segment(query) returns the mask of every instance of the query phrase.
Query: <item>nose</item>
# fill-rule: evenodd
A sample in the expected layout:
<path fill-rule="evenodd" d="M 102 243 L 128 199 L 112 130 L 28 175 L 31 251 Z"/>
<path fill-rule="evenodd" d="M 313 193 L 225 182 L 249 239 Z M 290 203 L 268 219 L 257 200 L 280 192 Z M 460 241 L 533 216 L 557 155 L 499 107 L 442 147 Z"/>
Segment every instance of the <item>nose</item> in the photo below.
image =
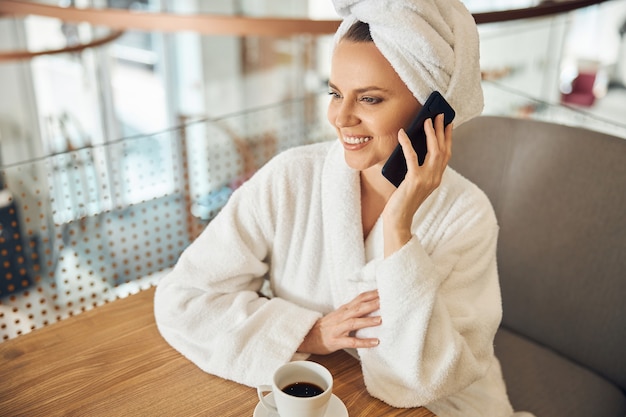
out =
<path fill-rule="evenodd" d="M 339 128 L 351 126 L 358 124 L 359 119 L 355 112 L 354 105 L 351 101 L 345 99 L 338 103 L 331 103 L 329 107 L 329 118 L 332 123 Z"/>

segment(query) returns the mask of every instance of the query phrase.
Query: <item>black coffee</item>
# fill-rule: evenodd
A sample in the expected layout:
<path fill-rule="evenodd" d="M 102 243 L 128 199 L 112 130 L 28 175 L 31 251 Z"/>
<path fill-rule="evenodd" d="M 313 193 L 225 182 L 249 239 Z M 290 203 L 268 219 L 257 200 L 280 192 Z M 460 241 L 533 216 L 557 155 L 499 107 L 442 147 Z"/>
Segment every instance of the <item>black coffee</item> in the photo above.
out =
<path fill-rule="evenodd" d="M 296 382 L 298 383 L 293 383 L 283 388 L 282 391 L 290 395 L 297 397 L 313 397 L 321 394 L 325 391 L 322 388 L 312 383 L 304 382 Z"/>

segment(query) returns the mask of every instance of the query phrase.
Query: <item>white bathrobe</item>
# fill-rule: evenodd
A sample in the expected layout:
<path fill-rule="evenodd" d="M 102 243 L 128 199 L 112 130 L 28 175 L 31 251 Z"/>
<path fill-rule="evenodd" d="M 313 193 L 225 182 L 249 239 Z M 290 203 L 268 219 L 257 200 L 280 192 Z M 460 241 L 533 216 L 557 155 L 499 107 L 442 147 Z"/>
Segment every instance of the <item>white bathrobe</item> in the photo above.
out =
<path fill-rule="evenodd" d="M 448 167 L 441 184 L 419 208 L 413 222 L 413 237 L 401 250 L 384 260 L 382 226 L 380 219 L 364 243 L 361 220 L 359 174 L 345 164 L 342 146 L 336 141 L 289 149 L 273 159 L 233 194 L 225 208 L 185 251 L 171 273 L 160 281 L 155 295 L 155 314 L 159 330 L 169 343 L 205 371 L 250 386 L 269 383 L 274 369 L 296 357 L 296 349 L 317 320 L 365 290 L 379 289 L 381 326 L 360 331 L 362 335 L 379 337 L 379 346 L 358 351 L 368 393 L 396 407 L 425 406 L 441 417 L 495 417 L 512 415 L 498 361 L 493 354 L 493 338 L 501 319 L 501 302 L 495 256 L 498 226 L 489 200 L 477 187 Z M 267 299 L 257 294 L 267 278 L 274 297 Z"/>

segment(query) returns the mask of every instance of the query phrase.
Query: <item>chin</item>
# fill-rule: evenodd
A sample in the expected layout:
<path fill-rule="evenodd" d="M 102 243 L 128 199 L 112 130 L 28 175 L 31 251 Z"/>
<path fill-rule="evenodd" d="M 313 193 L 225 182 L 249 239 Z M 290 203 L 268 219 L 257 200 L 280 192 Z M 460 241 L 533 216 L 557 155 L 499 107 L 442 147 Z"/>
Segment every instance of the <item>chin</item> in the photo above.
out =
<path fill-rule="evenodd" d="M 359 171 L 365 168 L 364 167 L 363 161 L 359 158 L 355 157 L 348 152 L 344 152 L 344 159 L 347 165 L 351 168 Z"/>
<path fill-rule="evenodd" d="M 364 171 L 371 168 L 377 164 L 371 162 L 371 161 L 356 157 L 347 153 L 343 155 L 346 163 L 352 169 L 360 171 Z"/>

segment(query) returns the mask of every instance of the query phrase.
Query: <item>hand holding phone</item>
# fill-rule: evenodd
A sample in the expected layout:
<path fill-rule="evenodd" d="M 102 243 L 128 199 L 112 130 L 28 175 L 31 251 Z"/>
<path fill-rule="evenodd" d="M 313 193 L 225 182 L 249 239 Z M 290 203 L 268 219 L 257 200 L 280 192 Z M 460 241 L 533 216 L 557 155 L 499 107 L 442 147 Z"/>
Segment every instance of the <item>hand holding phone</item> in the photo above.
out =
<path fill-rule="evenodd" d="M 444 127 L 451 123 L 455 116 L 455 111 L 438 91 L 433 91 L 407 129 L 407 134 L 418 157 L 418 162 L 420 166 L 424 163 L 424 160 L 427 153 L 426 136 L 424 129 L 424 122 L 428 119 L 433 119 L 439 114 L 444 114 Z M 393 184 L 398 187 L 405 177 L 407 172 L 406 160 L 400 144 L 394 150 L 383 167 L 382 174 Z"/>

